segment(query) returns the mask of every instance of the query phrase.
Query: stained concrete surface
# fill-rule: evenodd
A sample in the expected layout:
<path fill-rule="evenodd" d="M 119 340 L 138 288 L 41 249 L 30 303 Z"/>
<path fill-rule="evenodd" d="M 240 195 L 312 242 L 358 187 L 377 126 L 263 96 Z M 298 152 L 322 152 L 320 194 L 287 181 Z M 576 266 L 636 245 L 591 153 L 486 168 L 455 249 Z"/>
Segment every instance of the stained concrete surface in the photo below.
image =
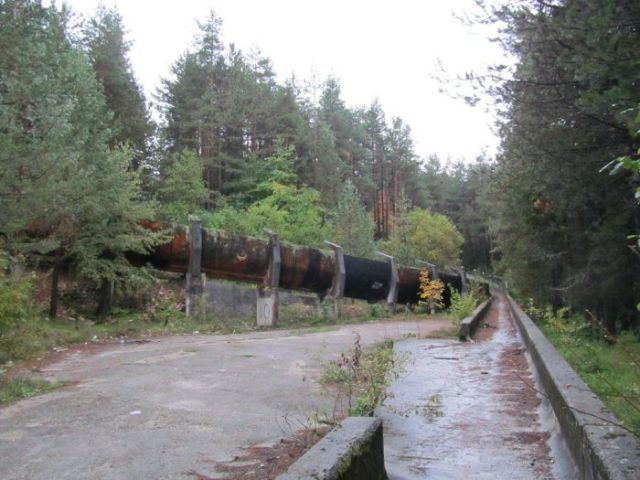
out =
<path fill-rule="evenodd" d="M 384 422 L 385 455 L 387 471 L 391 480 L 435 479 L 569 479 L 578 478 L 573 464 L 547 400 L 535 391 L 540 387 L 527 359 L 525 350 L 511 320 L 504 298 L 494 301 L 487 315 L 492 333 L 483 335 L 486 339 L 468 344 L 449 340 L 403 340 L 395 344 L 396 355 L 405 359 L 406 372 L 391 385 L 392 398 L 375 412 Z"/>
<path fill-rule="evenodd" d="M 339 353 L 353 344 L 354 332 L 359 332 L 363 345 L 412 335 L 422 336 L 447 326 L 446 320 L 383 322 L 339 327 L 330 331 L 311 333 L 276 331 L 224 336 L 191 335 L 155 339 L 145 344 L 112 345 L 92 353 L 70 350 L 65 358 L 41 369 L 43 377 L 71 382 L 72 386 L 0 408 L 0 479 L 173 479 L 201 477 L 217 478 L 216 462 L 230 460 L 242 453 L 242 448 L 258 444 L 271 444 L 305 426 L 314 414 L 331 414 L 334 400 L 323 394 L 317 381 L 324 361 L 338 357 Z"/>

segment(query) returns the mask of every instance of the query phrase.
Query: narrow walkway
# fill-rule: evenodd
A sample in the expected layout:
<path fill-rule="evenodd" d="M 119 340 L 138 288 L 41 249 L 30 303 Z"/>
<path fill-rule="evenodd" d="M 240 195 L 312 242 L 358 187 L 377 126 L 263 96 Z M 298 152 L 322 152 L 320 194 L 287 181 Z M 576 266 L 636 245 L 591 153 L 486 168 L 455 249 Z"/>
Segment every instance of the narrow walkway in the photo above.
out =
<path fill-rule="evenodd" d="M 384 420 L 386 465 L 391 480 L 436 479 L 549 479 L 574 478 L 573 467 L 563 443 L 558 434 L 555 420 L 546 401 L 535 390 L 536 382 L 526 358 L 524 348 L 512 323 L 505 300 L 500 297 L 489 310 L 475 342 L 461 343 L 448 340 L 407 340 L 396 343 L 396 355 L 404 359 L 406 372 L 391 385 L 392 398 L 375 413 Z"/>

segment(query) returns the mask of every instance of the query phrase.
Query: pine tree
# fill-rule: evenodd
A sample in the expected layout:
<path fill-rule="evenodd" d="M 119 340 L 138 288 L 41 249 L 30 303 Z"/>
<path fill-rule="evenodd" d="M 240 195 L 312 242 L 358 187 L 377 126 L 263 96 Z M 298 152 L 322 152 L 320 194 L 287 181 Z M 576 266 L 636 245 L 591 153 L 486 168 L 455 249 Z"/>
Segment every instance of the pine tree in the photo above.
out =
<path fill-rule="evenodd" d="M 202 162 L 193 151 L 186 150 L 182 152 L 171 155 L 171 163 L 160 183 L 158 190 L 158 196 L 162 204 L 162 213 L 165 219 L 177 223 L 186 224 L 190 214 L 198 214 L 203 211 L 209 196 L 209 191 L 204 183 L 202 175 Z"/>
<path fill-rule="evenodd" d="M 93 68 L 103 90 L 107 107 L 113 116 L 109 125 L 111 132 L 109 143 L 112 148 L 125 145 L 129 146 L 132 154 L 132 168 L 136 169 L 149 161 L 149 140 L 152 130 L 142 89 L 135 79 L 128 57 L 130 45 L 126 40 L 121 16 L 115 8 L 100 6 L 95 16 L 86 24 L 84 41 Z"/>
<path fill-rule="evenodd" d="M 359 196 L 355 187 L 348 179 L 344 184 L 337 203 L 333 225 L 334 235 L 333 239 L 344 248 L 345 253 L 356 256 L 367 257 L 371 257 L 374 252 L 374 244 L 373 240 L 374 228 L 372 217 L 367 211 L 365 206 Z"/>
<path fill-rule="evenodd" d="M 66 36 L 64 16 L 53 7 L 44 7 L 37 1 L 14 1 L 0 2 L 0 88 L 3 100 L 0 104 L 0 166 L 0 232 L 10 255 L 31 257 L 44 255 L 53 259 L 52 299 L 50 313 L 55 317 L 57 276 L 63 264 L 72 265 L 86 278 L 99 282 L 117 280 L 129 281 L 140 274 L 125 261 L 125 254 L 130 251 L 143 252 L 158 240 L 157 236 L 140 228 L 138 220 L 153 217 L 152 205 L 141 200 L 139 183 L 135 173 L 127 172 L 128 152 L 108 149 L 110 117 L 106 109 L 104 99 L 92 70 L 83 53 L 72 46 Z"/>
<path fill-rule="evenodd" d="M 626 112 L 635 107 L 640 96 L 637 50 L 639 38 L 640 5 L 637 1 L 589 0 L 566 0 L 552 3 L 537 1 L 516 6 L 504 5 L 493 12 L 495 19 L 503 24 L 501 42 L 517 60 L 512 78 L 490 86 L 498 104 L 503 106 L 500 129 L 503 139 L 497 174 L 496 194 L 500 211 L 499 240 L 507 272 L 523 292 L 558 306 L 565 305 L 594 312 L 614 331 L 618 318 L 628 325 L 635 314 L 634 308 L 640 282 L 636 259 L 626 246 L 625 237 L 632 233 L 639 216 L 630 194 L 633 188 L 627 176 L 609 176 L 599 170 L 612 159 L 635 150 L 637 146 L 627 127 Z"/>

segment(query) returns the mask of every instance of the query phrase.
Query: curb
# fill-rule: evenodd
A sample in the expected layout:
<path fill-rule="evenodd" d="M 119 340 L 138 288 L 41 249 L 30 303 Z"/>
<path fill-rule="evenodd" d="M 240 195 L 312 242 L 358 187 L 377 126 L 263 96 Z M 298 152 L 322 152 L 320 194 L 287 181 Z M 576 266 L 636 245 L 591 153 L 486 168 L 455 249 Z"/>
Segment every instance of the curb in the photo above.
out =
<path fill-rule="evenodd" d="M 551 344 L 540 330 L 515 302 L 511 297 L 507 296 L 511 312 L 539 375 L 570 451 L 575 461 L 582 479 L 593 480 L 628 480 L 640 478 L 640 446 L 634 436 L 616 425 L 619 421 L 609 412 L 599 398 L 595 395 Z"/>
<path fill-rule="evenodd" d="M 472 337 L 476 330 L 480 321 L 488 309 L 494 299 L 493 295 L 492 297 L 484 302 L 474 310 L 471 316 L 465 318 L 461 321 L 458 333 L 458 336 L 461 341 L 468 341 Z"/>
<path fill-rule="evenodd" d="M 388 480 L 384 464 L 383 437 L 382 419 L 367 417 L 348 417 L 290 466 L 285 473 L 277 477 L 277 480 Z"/>

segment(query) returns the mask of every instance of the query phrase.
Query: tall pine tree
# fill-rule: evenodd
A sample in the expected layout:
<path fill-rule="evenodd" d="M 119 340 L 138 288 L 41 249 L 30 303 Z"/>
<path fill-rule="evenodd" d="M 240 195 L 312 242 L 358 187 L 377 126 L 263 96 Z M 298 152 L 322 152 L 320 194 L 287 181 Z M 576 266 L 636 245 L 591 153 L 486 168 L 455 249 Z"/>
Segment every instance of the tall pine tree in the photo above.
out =
<path fill-rule="evenodd" d="M 100 6 L 95 16 L 87 24 L 85 30 L 85 42 L 89 57 L 97 79 L 102 87 L 107 107 L 113 115 L 109 125 L 111 136 L 109 140 L 111 148 L 127 145 L 132 151 L 132 168 L 136 169 L 149 161 L 149 143 L 152 129 L 143 92 L 135 78 L 128 57 L 130 45 L 126 40 L 121 16 L 115 8 Z"/>

